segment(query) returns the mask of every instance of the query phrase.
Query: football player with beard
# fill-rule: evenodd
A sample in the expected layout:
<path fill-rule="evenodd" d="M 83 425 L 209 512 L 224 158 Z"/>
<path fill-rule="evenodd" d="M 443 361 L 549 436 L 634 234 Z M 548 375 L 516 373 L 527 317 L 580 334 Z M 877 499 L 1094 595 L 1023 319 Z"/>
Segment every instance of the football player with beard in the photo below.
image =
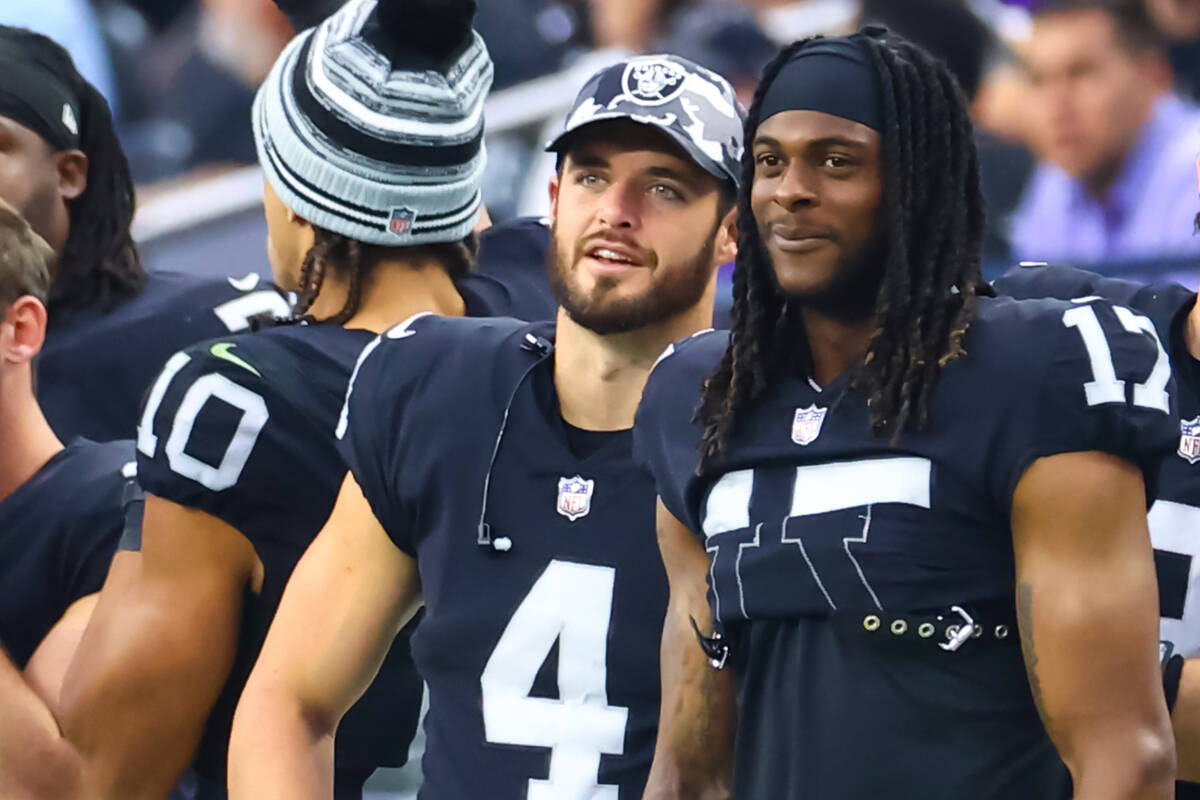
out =
<path fill-rule="evenodd" d="M 640 798 L 651 760 L 659 703 L 658 646 L 668 591 L 654 536 L 654 486 L 632 459 L 630 430 L 646 376 L 667 344 L 710 325 L 717 267 L 734 255 L 736 181 L 743 126 L 732 88 L 722 78 L 675 56 L 642 56 L 603 70 L 586 84 L 552 149 L 560 155 L 557 175 L 551 182 L 553 256 L 550 271 L 560 305 L 556 323 L 448 319 L 420 314 L 388 332 L 363 351 L 338 430 L 351 470 L 329 521 L 296 570 L 237 712 L 229 759 L 232 798 L 328 797 L 330 755 L 339 721 L 370 681 L 395 634 L 423 601 L 425 614 L 412 640 L 414 660 L 430 691 L 422 797 L 437 800 L 476 798 Z"/>

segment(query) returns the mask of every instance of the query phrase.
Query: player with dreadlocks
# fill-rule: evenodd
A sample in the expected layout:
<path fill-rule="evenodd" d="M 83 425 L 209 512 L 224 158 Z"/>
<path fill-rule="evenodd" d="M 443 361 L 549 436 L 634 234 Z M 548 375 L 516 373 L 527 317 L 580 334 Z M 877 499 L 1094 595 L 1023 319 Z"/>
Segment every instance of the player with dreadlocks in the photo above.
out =
<path fill-rule="evenodd" d="M 784 50 L 767 69 L 748 116 L 732 330 L 680 341 L 663 356 L 647 384 L 635 429 L 635 448 L 656 478 L 659 495 L 659 541 L 672 592 L 663 638 L 663 711 L 647 798 L 740 797 L 1048 798 L 1075 797 L 1170 798 L 1174 758 L 1156 653 L 1154 569 L 1144 517 L 1156 460 L 1172 445 L 1172 376 L 1151 324 L 1131 311 L 1102 303 L 994 299 L 979 278 L 983 218 L 972 133 L 961 94 L 946 68 L 914 45 L 877 28 L 849 37 L 801 41 Z"/>
<path fill-rule="evenodd" d="M 16 207 L 57 253 L 49 302 L 50 326 L 38 367 L 39 401 L 56 434 L 65 441 L 80 435 L 99 441 L 133 437 L 140 398 L 166 358 L 182 346 L 248 326 L 247 317 L 262 312 L 285 315 L 288 303 L 275 289 L 256 287 L 255 277 L 236 282 L 164 271 L 144 272 L 130 230 L 134 209 L 134 184 L 105 99 L 79 74 L 67 52 L 49 38 L 20 28 L 0 25 L 0 196 Z"/>
<path fill-rule="evenodd" d="M 506 277 L 475 273 L 475 235 L 485 161 L 482 111 L 493 68 L 482 41 L 472 29 L 473 0 L 355 0 L 331 18 L 295 38 L 279 58 L 255 100 L 253 126 L 263 173 L 268 253 L 277 283 L 297 293 L 296 321 L 193 346 L 172 356 L 146 394 L 137 439 L 139 481 L 147 493 L 141 536 L 125 540 L 63 687 L 60 723 L 82 755 L 84 780 L 98 798 L 163 797 L 192 759 L 199 799 L 224 797 L 226 753 L 233 709 L 292 569 L 328 515 L 347 468 L 335 449 L 334 431 L 357 356 L 376 334 L 414 314 L 545 316 L 553 307 L 549 292 L 519 291 Z M 421 691 L 404 636 L 397 640 L 364 705 L 346 718 L 336 758 L 336 798 L 359 798 L 375 769 L 404 765 L 421 705 Z M 313 79 L 314 72 L 335 77 L 332 84 Z"/>

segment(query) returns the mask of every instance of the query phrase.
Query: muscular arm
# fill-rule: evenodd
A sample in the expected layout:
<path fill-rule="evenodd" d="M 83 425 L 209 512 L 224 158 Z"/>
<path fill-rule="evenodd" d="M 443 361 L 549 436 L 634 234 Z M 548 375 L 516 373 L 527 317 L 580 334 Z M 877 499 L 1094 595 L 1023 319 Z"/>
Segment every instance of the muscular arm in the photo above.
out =
<path fill-rule="evenodd" d="M 1143 479 L 1135 465 L 1098 451 L 1061 454 L 1037 460 L 1024 474 L 1014 492 L 1012 514 L 1017 590 L 1017 614 L 1031 689 L 1048 732 L 1073 777 L 1076 800 L 1173 798 L 1174 753 L 1158 663 L 1158 603 L 1152 552 L 1146 522 Z"/>
<path fill-rule="evenodd" d="M 409 620 L 419 605 L 419 580 L 415 561 L 396 547 L 375 517 L 353 476 L 347 476 L 330 519 L 293 572 L 257 663 L 243 693 L 235 715 L 229 755 L 230 800 L 332 798 L 333 785 L 334 733 L 343 715 L 370 685 L 400 628 Z"/>
<path fill-rule="evenodd" d="M 84 780 L 96 797 L 130 800 L 165 797 L 191 759 L 208 714 L 229 673 L 236 650 L 244 592 L 261 568 L 251 544 L 235 529 L 215 517 L 148 494 L 146 500 L 141 553 L 122 553 L 114 562 L 88 629 L 84 634 L 62 689 L 60 714 L 63 730 L 83 755 Z"/>
<path fill-rule="evenodd" d="M 661 646 L 662 705 L 654 758 L 644 796 L 645 800 L 712 800 L 729 797 L 736 719 L 736 685 L 730 669 L 715 670 L 698 644 L 690 623 L 693 618 L 705 634 L 711 633 L 711 613 L 707 597 L 708 557 L 701 542 L 658 501 L 657 526 L 660 550 L 668 577 L 670 593 Z"/>
<path fill-rule="evenodd" d="M 6 652 L 0 646 L 0 797 L 16 800 L 65 800 L 78 797 L 80 772 L 78 759 L 73 748 L 65 741 L 51 712 L 44 701 L 25 681 Z"/>
<path fill-rule="evenodd" d="M 25 680 L 50 707 L 57 706 L 64 678 L 98 599 L 98 592 L 80 598 L 71 605 L 55 625 L 41 641 L 25 666 L 24 673 Z"/>

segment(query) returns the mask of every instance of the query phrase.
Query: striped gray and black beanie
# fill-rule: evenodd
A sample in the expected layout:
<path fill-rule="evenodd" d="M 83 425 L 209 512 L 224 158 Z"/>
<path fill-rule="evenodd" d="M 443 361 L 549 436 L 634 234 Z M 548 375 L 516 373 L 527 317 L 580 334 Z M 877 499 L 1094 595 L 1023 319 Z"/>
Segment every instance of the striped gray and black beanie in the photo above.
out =
<path fill-rule="evenodd" d="M 461 240 L 474 229 L 481 203 L 481 185 L 485 164 L 483 107 L 494 71 L 483 40 L 471 27 L 475 0 L 353 0 L 320 25 L 297 36 L 281 54 L 254 101 L 253 122 L 259 160 L 273 189 L 287 207 L 316 226 L 370 244 L 399 247 Z"/>

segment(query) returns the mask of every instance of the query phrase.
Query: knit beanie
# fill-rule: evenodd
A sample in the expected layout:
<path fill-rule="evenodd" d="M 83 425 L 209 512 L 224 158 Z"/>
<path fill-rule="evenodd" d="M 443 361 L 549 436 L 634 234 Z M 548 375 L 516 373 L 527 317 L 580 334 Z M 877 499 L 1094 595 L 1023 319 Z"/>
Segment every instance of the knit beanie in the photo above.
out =
<path fill-rule="evenodd" d="M 483 40 L 471 27 L 476 0 L 350 0 L 339 12 L 293 39 L 280 56 L 254 100 L 253 124 L 259 161 L 273 190 L 290 210 L 317 226 L 365 243 L 397 247 L 463 240 L 474 228 L 481 203 L 481 184 L 485 166 L 483 107 L 494 71 Z"/>

